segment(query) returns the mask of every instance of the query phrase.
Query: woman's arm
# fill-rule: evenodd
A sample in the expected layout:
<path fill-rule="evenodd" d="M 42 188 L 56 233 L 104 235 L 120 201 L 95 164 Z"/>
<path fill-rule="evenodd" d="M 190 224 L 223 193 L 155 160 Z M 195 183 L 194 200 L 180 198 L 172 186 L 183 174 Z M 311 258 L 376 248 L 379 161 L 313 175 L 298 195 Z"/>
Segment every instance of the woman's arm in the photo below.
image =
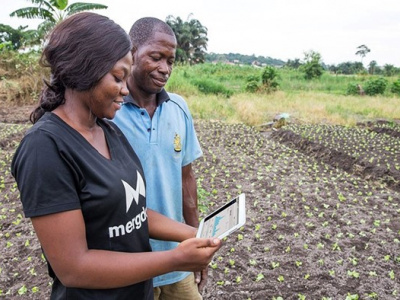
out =
<path fill-rule="evenodd" d="M 170 251 L 135 253 L 130 253 L 88 249 L 85 234 L 85 226 L 81 210 L 72 210 L 64 212 L 32 218 L 32 222 L 43 249 L 49 262 L 60 281 L 67 287 L 88 288 L 113 288 L 127 286 L 156 276 L 165 273 L 178 270 L 185 271 L 197 271 L 205 268 L 214 254 L 220 247 L 221 242 L 217 239 L 190 239 L 182 243 L 176 248 Z M 172 238 L 185 238 L 194 235 L 194 231 L 185 229 L 184 233 L 172 235 Z M 150 222 L 158 221 L 167 222 L 163 218 L 159 219 L 149 210 Z M 162 224 L 152 227 L 152 231 L 158 236 L 163 237 L 166 233 L 156 234 Z"/>
<path fill-rule="evenodd" d="M 147 213 L 149 220 L 148 222 L 149 226 L 149 233 L 151 238 L 160 240 L 180 242 L 190 238 L 194 238 L 197 232 L 197 228 L 195 228 L 186 224 L 178 222 L 167 217 L 159 213 L 149 209 L 147 209 Z"/>

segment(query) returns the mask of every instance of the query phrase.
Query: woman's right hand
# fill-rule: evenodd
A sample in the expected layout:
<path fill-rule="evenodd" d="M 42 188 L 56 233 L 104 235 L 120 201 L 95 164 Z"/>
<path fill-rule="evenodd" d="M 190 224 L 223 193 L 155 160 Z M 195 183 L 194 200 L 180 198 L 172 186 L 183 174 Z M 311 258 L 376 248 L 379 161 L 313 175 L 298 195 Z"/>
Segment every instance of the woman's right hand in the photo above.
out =
<path fill-rule="evenodd" d="M 192 271 L 190 272 L 200 271 L 206 268 L 210 262 L 215 253 L 215 252 L 219 250 L 222 244 L 221 240 L 217 238 L 192 238 L 186 240 L 179 244 L 179 246 L 173 250 L 174 256 L 176 260 L 177 268 L 176 270 L 183 271 Z"/>

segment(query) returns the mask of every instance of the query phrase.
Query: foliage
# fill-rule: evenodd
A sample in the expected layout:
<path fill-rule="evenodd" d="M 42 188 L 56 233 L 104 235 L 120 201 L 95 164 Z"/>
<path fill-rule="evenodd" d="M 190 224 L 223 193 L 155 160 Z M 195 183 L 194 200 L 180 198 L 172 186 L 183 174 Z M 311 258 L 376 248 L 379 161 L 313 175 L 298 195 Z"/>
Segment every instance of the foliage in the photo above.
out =
<path fill-rule="evenodd" d="M 28 26 L 20 26 L 16 29 L 15 29 L 8 25 L 0 24 L 0 45 L 4 45 L 0 51 L 11 50 L 16 50 L 38 44 L 40 41 L 39 35 L 37 30 L 26 30 Z"/>
<path fill-rule="evenodd" d="M 346 94 L 347 95 L 359 95 L 359 91 L 358 84 L 356 83 L 349 83 L 347 87 Z"/>
<path fill-rule="evenodd" d="M 178 46 L 176 53 L 176 63 L 185 63 L 194 64 L 203 63 L 205 60 L 205 55 L 207 47 L 208 38 L 207 37 L 207 28 L 202 25 L 199 20 L 195 19 L 190 19 L 191 15 L 190 14 L 187 20 L 184 23 L 180 17 L 176 17 L 176 18 L 171 15 L 169 15 L 166 20 L 166 22 L 173 30 L 175 34 L 177 41 Z"/>
<path fill-rule="evenodd" d="M 392 83 L 391 90 L 391 92 L 400 96 L 400 78 L 398 79 Z"/>
<path fill-rule="evenodd" d="M 385 78 L 381 77 L 377 78 L 368 80 L 365 85 L 364 90 L 366 94 L 371 96 L 375 95 L 382 94 L 384 93 L 388 84 L 388 82 Z"/>
<path fill-rule="evenodd" d="M 67 17 L 73 14 L 84 11 L 91 10 L 101 9 L 105 9 L 108 7 L 102 4 L 90 3 L 82 3 L 80 2 L 74 3 L 68 6 L 68 0 L 27 0 L 36 6 L 21 8 L 15 11 L 10 14 L 11 17 L 16 17 L 30 19 L 41 19 L 45 20 L 38 26 L 38 31 L 41 38 L 43 38 L 47 32 L 48 32 L 58 23 Z"/>
<path fill-rule="evenodd" d="M 223 85 L 218 83 L 211 79 L 205 78 L 200 78 L 196 79 L 192 79 L 192 83 L 197 87 L 198 87 L 199 91 L 205 94 L 208 94 L 223 95 L 226 97 L 230 97 L 233 93 L 232 91 L 228 89 Z"/>
<path fill-rule="evenodd" d="M 261 76 L 253 75 L 248 76 L 246 79 L 245 91 L 253 93 L 258 91 L 262 92 L 266 92 L 269 93 L 277 90 L 279 84 L 277 81 L 278 74 L 276 69 L 272 66 L 268 66 L 263 69 Z"/>
<path fill-rule="evenodd" d="M 371 60 L 373 61 L 370 61 L 368 69 L 368 73 L 372 75 L 374 74 L 377 67 L 377 62 L 375 60 Z"/>
<path fill-rule="evenodd" d="M 354 54 L 361 56 L 362 60 L 371 50 L 365 45 L 361 45 L 356 48 L 358 49 L 357 52 Z"/>
<path fill-rule="evenodd" d="M 41 77 L 42 68 L 40 66 L 38 62 L 39 61 L 40 53 L 34 50 L 28 52 L 8 51 L 0 53 L 0 70 L 2 70 L 2 79 L 10 79 L 14 78 L 17 79 L 24 75 L 28 75 L 34 77 Z"/>
<path fill-rule="evenodd" d="M 246 83 L 245 88 L 246 92 L 254 93 L 255 92 L 259 89 L 260 83 L 259 77 L 255 75 L 249 75 L 246 79 Z"/>
<path fill-rule="evenodd" d="M 261 76 L 262 83 L 264 88 L 269 91 L 273 91 L 277 89 L 279 85 L 279 84 L 277 81 L 278 74 L 276 69 L 274 67 L 268 66 L 266 67 L 265 67 Z"/>
<path fill-rule="evenodd" d="M 324 70 L 321 64 L 321 55 L 317 52 L 311 50 L 307 52 L 305 52 L 305 56 L 304 60 L 305 62 L 300 68 L 304 74 L 305 79 L 310 80 L 314 78 L 320 78 L 322 75 Z"/>
<path fill-rule="evenodd" d="M 220 62 L 224 63 L 231 62 L 229 63 L 239 64 L 250 65 L 257 61 L 257 65 L 269 65 L 278 67 L 279 66 L 284 66 L 285 62 L 281 60 L 268 57 L 252 55 L 245 55 L 237 53 L 220 54 L 214 53 L 207 53 L 205 56 L 206 62 Z"/>
<path fill-rule="evenodd" d="M 0 51 L 0 100 L 4 101 L 13 105 L 30 104 L 36 103 L 39 94 L 42 87 L 42 78 L 45 77 L 45 71 L 39 66 L 38 62 L 40 54 L 36 51 L 23 52 L 11 51 Z"/>
<path fill-rule="evenodd" d="M 391 76 L 395 75 L 396 71 L 396 67 L 395 69 L 394 65 L 389 64 L 385 64 L 383 67 L 383 72 L 384 76 Z"/>
<path fill-rule="evenodd" d="M 360 74 L 364 72 L 365 72 L 365 70 L 362 63 L 360 62 L 344 62 L 339 64 L 334 68 L 336 74 L 344 74 L 348 75 L 353 74 Z"/>
<path fill-rule="evenodd" d="M 284 68 L 276 69 L 279 73 L 279 91 L 266 95 L 262 93 L 254 94 L 262 86 L 261 79 L 263 68 L 244 65 L 214 64 L 207 63 L 192 65 L 179 65 L 175 67 L 166 87 L 168 91 L 180 94 L 186 98 L 192 107 L 199 111 L 193 113 L 199 118 L 207 118 L 242 121 L 248 124 L 257 125 L 272 121 L 274 116 L 279 113 L 288 112 L 294 119 L 301 118 L 313 123 L 321 120 L 343 124 L 354 124 L 360 120 L 374 116 L 380 118 L 394 119 L 400 115 L 398 107 L 399 96 L 391 91 L 392 83 L 399 78 L 385 77 L 388 81 L 388 88 L 382 96 L 368 97 L 363 97 L 348 95 L 347 90 L 350 84 L 360 84 L 365 88 L 366 81 L 378 78 L 378 76 L 364 75 L 336 75 L 326 72 L 317 80 L 305 80 L 303 73 L 298 69 Z M 48 76 L 38 64 L 39 52 L 20 53 L 12 51 L 0 53 L 0 100 L 9 103 L 15 103 L 35 104 L 43 84 L 41 79 Z"/>
<path fill-rule="evenodd" d="M 286 62 L 284 66 L 289 68 L 298 69 L 302 64 L 299 58 L 295 58 L 294 60 L 290 60 L 290 59 Z"/>

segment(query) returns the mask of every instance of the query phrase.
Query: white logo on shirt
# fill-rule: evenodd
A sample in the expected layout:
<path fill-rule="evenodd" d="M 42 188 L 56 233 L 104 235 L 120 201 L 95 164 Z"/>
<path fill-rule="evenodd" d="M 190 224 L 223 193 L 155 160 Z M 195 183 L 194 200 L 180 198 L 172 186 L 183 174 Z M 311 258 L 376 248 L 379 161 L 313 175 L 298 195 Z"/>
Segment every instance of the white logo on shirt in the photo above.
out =
<path fill-rule="evenodd" d="M 143 205 L 141 213 L 139 213 L 125 224 L 118 225 L 109 227 L 109 237 L 111 238 L 116 237 L 123 236 L 141 228 L 143 222 L 147 221 L 147 209 Z M 133 200 L 135 200 L 136 204 L 139 205 L 139 195 L 145 196 L 145 188 L 144 181 L 142 177 L 137 170 L 137 178 L 136 189 L 132 188 L 129 184 L 122 180 L 123 185 L 125 190 L 126 200 L 126 212 L 128 212 L 132 204 Z"/>
<path fill-rule="evenodd" d="M 128 212 L 134 199 L 136 203 L 138 206 L 139 200 L 139 195 L 141 195 L 145 197 L 145 187 L 143 179 L 139 172 L 137 170 L 137 178 L 136 189 L 133 189 L 129 184 L 122 180 L 121 180 L 123 184 L 125 189 L 126 199 L 126 212 Z"/>

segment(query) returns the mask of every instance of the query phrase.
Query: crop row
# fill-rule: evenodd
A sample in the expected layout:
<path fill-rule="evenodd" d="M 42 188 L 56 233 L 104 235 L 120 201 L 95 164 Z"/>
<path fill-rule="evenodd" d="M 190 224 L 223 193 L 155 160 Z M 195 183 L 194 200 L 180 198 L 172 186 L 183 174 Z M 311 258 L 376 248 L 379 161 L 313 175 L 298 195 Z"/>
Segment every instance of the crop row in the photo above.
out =
<path fill-rule="evenodd" d="M 268 299 L 281 297 L 285 299 L 344 299 L 349 294 L 367 298 L 376 296 L 385 299 L 395 298 L 400 292 L 398 281 L 400 270 L 400 257 L 397 250 L 400 242 L 400 224 L 398 220 L 400 215 L 400 195 L 383 184 L 374 183 L 324 163 L 296 149 L 266 137 L 252 128 L 241 125 L 228 125 L 220 123 L 198 123 L 198 130 L 205 156 L 195 165 L 201 188 L 206 191 L 213 204 L 221 205 L 224 200 L 242 191 L 247 194 L 248 222 L 241 232 L 228 238 L 220 253 L 211 264 L 213 285 L 207 289 L 209 299 Z"/>
<path fill-rule="evenodd" d="M 19 193 L 15 182 L 10 173 L 10 167 L 13 154 L 23 135 L 29 125 L 23 124 L 16 124 L 0 123 L 0 217 L 0 246 L 1 250 L 0 269 L 0 297 L 10 298 L 21 297 L 25 295 L 32 299 L 42 291 L 47 291 L 48 281 L 44 276 L 43 284 L 39 287 L 34 282 L 40 274 L 45 274 L 46 270 L 45 262 L 42 256 L 41 249 L 29 220 L 24 218 L 19 200 Z"/>
<path fill-rule="evenodd" d="M 279 141 L 295 145 L 300 148 L 312 148 L 310 152 L 322 152 L 321 148 L 318 150 L 307 142 L 315 143 L 317 145 L 322 145 L 326 151 L 331 151 L 334 156 L 341 157 L 348 162 L 342 163 L 340 167 L 347 169 L 354 167 L 356 174 L 358 169 L 362 169 L 368 176 L 375 180 L 379 177 L 392 186 L 400 190 L 400 137 L 396 137 L 393 133 L 398 131 L 391 131 L 392 135 L 387 134 L 383 132 L 378 134 L 379 130 L 387 127 L 374 127 L 374 131 L 369 128 L 353 128 L 340 126 L 326 125 L 289 125 L 281 132 L 274 133 L 274 137 Z M 289 133 L 292 131 L 295 135 Z"/>

